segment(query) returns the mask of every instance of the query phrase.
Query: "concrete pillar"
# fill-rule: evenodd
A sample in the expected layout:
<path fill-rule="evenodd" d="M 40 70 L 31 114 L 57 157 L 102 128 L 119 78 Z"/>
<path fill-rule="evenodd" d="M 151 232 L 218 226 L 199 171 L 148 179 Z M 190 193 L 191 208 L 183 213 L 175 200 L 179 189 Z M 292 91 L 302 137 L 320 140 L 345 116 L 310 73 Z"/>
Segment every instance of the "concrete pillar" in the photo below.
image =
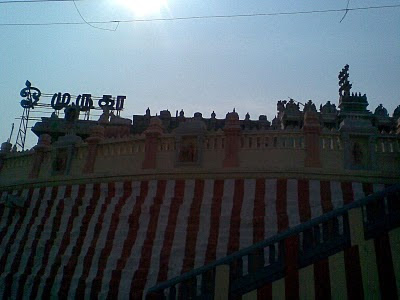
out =
<path fill-rule="evenodd" d="M 145 155 L 144 160 L 142 164 L 142 169 L 155 169 L 157 165 L 157 161 L 158 141 L 159 136 L 163 133 L 162 121 L 157 117 L 153 117 L 150 121 L 150 125 L 144 133 L 146 137 L 145 144 Z"/>
<path fill-rule="evenodd" d="M 220 265 L 216 267 L 215 281 L 214 298 L 216 300 L 224 300 L 229 298 L 229 285 L 230 283 L 229 278 L 229 274 L 230 270 L 229 265 Z"/>
<path fill-rule="evenodd" d="M 305 138 L 305 148 L 306 152 L 305 163 L 305 167 L 312 167 L 319 168 L 321 167 L 320 150 L 320 142 L 321 128 L 318 117 L 317 113 L 313 111 L 306 111 L 304 117 L 304 123 L 303 130 Z"/>
<path fill-rule="evenodd" d="M 104 138 L 104 131 L 105 133 L 104 127 L 100 126 L 95 126 L 91 128 L 91 132 L 90 136 L 86 139 L 87 145 L 88 143 L 88 148 L 85 165 L 84 164 L 83 173 L 86 174 L 93 173 L 94 169 L 94 167 L 97 155 L 98 145 Z"/>
<path fill-rule="evenodd" d="M 33 163 L 31 171 L 29 175 L 29 178 L 37 178 L 39 175 L 40 171 L 46 152 L 50 149 L 51 145 L 51 136 L 47 134 L 43 134 L 39 137 L 37 145 L 34 148 Z"/>
<path fill-rule="evenodd" d="M 226 119 L 224 128 L 225 140 L 225 155 L 223 163 L 223 168 L 239 167 L 239 161 L 240 139 L 241 131 L 238 114 L 235 112 L 231 112 L 226 115 Z"/>

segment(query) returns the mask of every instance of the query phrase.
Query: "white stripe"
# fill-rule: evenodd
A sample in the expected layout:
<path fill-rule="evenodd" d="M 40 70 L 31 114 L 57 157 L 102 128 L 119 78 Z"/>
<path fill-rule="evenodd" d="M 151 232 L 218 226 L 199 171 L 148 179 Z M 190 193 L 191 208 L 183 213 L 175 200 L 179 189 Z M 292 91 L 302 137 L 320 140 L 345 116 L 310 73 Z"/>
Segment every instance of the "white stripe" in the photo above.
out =
<path fill-rule="evenodd" d="M 71 216 L 73 204 L 75 203 L 75 200 L 78 195 L 79 185 L 75 185 L 71 187 L 71 197 L 67 198 L 64 198 L 64 209 L 63 213 L 61 217 L 60 228 L 57 234 L 51 250 L 44 274 L 41 279 L 40 285 L 38 291 L 37 298 L 40 299 L 43 292 L 45 283 L 47 278 L 49 277 L 51 268 L 55 261 L 59 249 L 61 245 L 61 242 L 67 227 L 69 217 Z"/>
<path fill-rule="evenodd" d="M 227 255 L 229 238 L 232 212 L 233 206 L 233 199 L 235 184 L 235 179 L 226 179 L 224 183 L 223 195 L 221 205 L 221 214 L 219 223 L 219 227 L 218 240 L 216 250 L 216 260 Z"/>
<path fill-rule="evenodd" d="M 104 219 L 103 224 L 97 243 L 95 247 L 95 252 L 93 256 L 92 263 L 86 281 L 85 298 L 89 300 L 90 296 L 92 282 L 96 275 L 98 270 L 98 266 L 100 257 L 102 251 L 105 246 L 107 237 L 111 223 L 113 214 L 116 206 L 123 194 L 123 183 L 121 182 L 114 183 L 115 193 L 110 202 L 108 206 L 104 215 Z M 108 188 L 107 191 L 108 194 Z"/>
<path fill-rule="evenodd" d="M 143 295 L 145 295 L 147 289 L 155 284 L 157 280 L 158 272 L 160 265 L 160 260 L 161 252 L 164 240 L 165 233 L 168 223 L 168 218 L 171 207 L 171 201 L 174 194 L 174 189 L 176 182 L 169 180 L 166 187 L 165 196 L 163 203 L 160 208 L 160 212 L 157 225 L 156 234 L 153 244 L 152 253 L 148 276 L 146 282 Z"/>
<path fill-rule="evenodd" d="M 179 275 L 182 269 L 183 261 L 185 253 L 185 246 L 187 232 L 188 220 L 190 213 L 190 208 L 193 201 L 194 196 L 194 192 L 195 180 L 186 180 L 185 183 L 184 199 L 180 210 L 178 214 L 177 225 L 171 250 L 171 254 L 169 263 L 168 268 L 168 274 L 167 278 L 171 278 Z"/>
<path fill-rule="evenodd" d="M 276 209 L 277 193 L 277 179 L 267 179 L 265 183 L 265 223 L 264 221 L 265 227 L 265 238 L 271 237 L 277 233 L 278 226 L 277 225 L 277 213 Z"/>
<path fill-rule="evenodd" d="M 31 293 L 31 290 L 33 286 L 33 279 L 41 268 L 43 264 L 43 257 L 46 243 L 47 243 L 51 236 L 53 222 L 55 217 L 61 217 L 56 215 L 57 207 L 60 201 L 64 198 L 65 192 L 65 186 L 61 186 L 57 188 L 57 192 L 56 196 L 54 200 L 54 204 L 51 211 L 48 219 L 44 226 L 42 234 L 38 243 L 36 252 L 34 258 L 32 273 L 29 277 L 24 288 L 24 293 L 28 298 Z"/>
<path fill-rule="evenodd" d="M 16 238 L 13 245 L 11 247 L 8 256 L 9 254 L 8 261 L 12 256 L 12 261 L 16 253 L 15 253 L 19 246 L 19 242 L 22 237 L 29 220 L 32 213 L 32 209 L 30 206 L 27 210 L 24 220 L 20 220 L 20 214 L 13 209 L 5 207 L 5 211 L 2 219 L 1 226 L 1 230 L 6 229 L 6 234 L 3 238 L 2 242 L 2 246 L 7 245 L 16 224 L 22 221 L 23 223 L 18 230 Z M 8 228 L 5 228 L 9 214 L 13 214 L 12 222 Z M 0 247 L 0 257 L 4 255 L 5 247 Z M 26 198 L 29 190 L 24 190 L 23 197 Z M 17 191 L 14 191 L 13 195 L 17 194 Z M 38 198 L 38 192 L 35 197 Z"/>
<path fill-rule="evenodd" d="M 318 180 L 310 180 L 309 183 L 309 195 L 310 199 L 311 219 L 312 219 L 322 215 L 323 211 L 322 212 L 321 198 L 320 181 Z"/>
<path fill-rule="evenodd" d="M 205 256 L 207 248 L 210 229 L 210 221 L 212 202 L 213 196 L 214 180 L 205 180 L 203 198 L 200 211 L 199 227 L 199 231 L 197 236 L 195 256 L 195 268 L 199 267 L 204 265 L 205 261 Z M 177 228 L 179 225 L 177 223 Z"/>
<path fill-rule="evenodd" d="M 253 244 L 253 231 L 254 207 L 255 193 L 256 179 L 244 179 L 244 196 L 242 208 L 240 218 L 241 216 L 240 231 L 240 244 L 239 249 L 249 246 Z"/>
<path fill-rule="evenodd" d="M 10 214 L 10 209 L 6 207 L 5 208 L 4 204 L 2 209 L 4 210 L 2 218 L 0 220 L 0 231 L 2 231 L 5 226 L 6 226 L 7 222 L 8 215 Z M 2 197 L 2 202 L 5 202 L 8 195 L 8 192 L 3 192 Z M 3 251 L 3 248 L 0 247 L 0 251 Z M 2 241 L 2 245 L 4 245 L 4 242 L 3 243 Z M 3 242 L 4 240 L 4 238 L 3 237 Z"/>
<path fill-rule="evenodd" d="M 117 227 L 114 240 L 112 247 L 111 254 L 108 259 L 107 263 L 102 280 L 101 291 L 99 295 L 107 295 L 109 286 L 108 285 L 111 279 L 112 271 L 116 269 L 117 262 L 122 253 L 124 242 L 128 234 L 129 223 L 128 222 L 134 206 L 137 200 L 137 197 L 140 193 L 140 181 L 136 181 L 131 183 L 132 187 L 132 192 L 127 199 L 125 204 L 122 208 Z"/>
<path fill-rule="evenodd" d="M 332 181 L 330 182 L 331 188 L 331 200 L 333 207 L 333 209 L 337 209 L 338 208 L 343 207 L 344 203 L 343 196 L 342 188 L 341 187 L 341 183 L 336 181 Z"/>
<path fill-rule="evenodd" d="M 18 248 L 19 247 L 18 234 L 8 254 L 4 254 L 5 248 L 0 247 L 1 251 L 1 255 L 8 255 L 5 268 L 3 274 L 0 274 L 0 299 L 2 299 L 4 291 L 5 285 L 4 281 L 10 269 Z M 5 230 L 7 230 L 6 234 L 3 239 L 2 245 L 6 245 L 8 242 L 12 232 L 14 228 L 18 221 L 20 221 L 18 215 L 13 212 L 10 208 L 5 208 L 5 212 L 2 219 L 2 231 L 7 224 L 6 220 L 8 219 L 8 214 L 14 214 L 11 225 Z M 23 224 L 18 232 L 22 237 L 22 231 L 23 233 L 28 222 L 24 220 Z M 16 195 L 18 191 L 13 191 L 11 195 Z M 38 193 L 36 193 L 35 198 L 38 198 Z M 30 215 L 28 210 L 26 217 Z"/>
<path fill-rule="evenodd" d="M 99 198 L 96 204 L 96 206 L 89 224 L 85 240 L 84 241 L 80 255 L 78 259 L 76 267 L 71 284 L 69 292 L 69 298 L 72 299 L 75 297 L 75 293 L 79 284 L 79 280 L 83 272 L 84 264 L 84 260 L 87 255 L 88 250 L 93 240 L 95 234 L 95 227 L 99 220 L 99 216 L 101 212 L 103 204 L 105 206 L 105 200 L 107 196 L 108 190 L 108 184 L 102 183 L 100 186 L 100 193 Z M 81 295 L 76 295 L 77 298 Z"/>
<path fill-rule="evenodd" d="M 119 292 L 119 299 L 125 299 L 129 298 L 130 287 L 133 276 L 138 267 L 140 260 L 142 249 L 146 235 L 148 226 L 150 219 L 150 207 L 152 206 L 157 190 L 157 180 L 153 180 L 149 182 L 149 187 L 148 194 L 143 204 L 141 213 L 139 219 L 139 226 L 136 239 L 133 247 L 129 257 L 126 264 L 125 268 L 122 272 L 120 285 Z"/>
<path fill-rule="evenodd" d="M 52 291 L 51 295 L 57 295 L 60 288 L 60 286 L 63 275 L 64 266 L 66 266 L 72 254 L 72 250 L 73 250 L 76 244 L 78 238 L 80 234 L 80 230 L 82 223 L 83 216 L 85 215 L 87 207 L 93 195 L 93 184 L 87 184 L 85 188 L 85 193 L 82 199 L 82 205 L 78 209 L 78 216 L 74 219 L 73 223 L 72 230 L 69 234 L 70 234 L 70 242 L 66 249 L 65 253 L 62 258 L 60 266 L 58 270 L 54 284 L 51 291 Z"/>
<path fill-rule="evenodd" d="M 28 239 L 23 252 L 20 263 L 18 272 L 14 274 L 14 278 L 19 278 L 24 272 L 26 268 L 31 251 L 27 249 L 31 249 L 34 242 L 34 237 L 35 237 L 38 225 L 40 225 L 43 217 L 48 206 L 51 195 L 52 187 L 46 187 L 45 192 L 42 199 L 39 199 L 40 203 L 40 207 L 37 216 L 35 217 L 33 225 L 29 229 Z M 12 289 L 12 293 L 11 298 L 16 300 L 18 286 L 19 284 L 18 280 L 13 280 Z M 20 243 L 17 240 L 16 243 Z"/>
<path fill-rule="evenodd" d="M 365 197 L 365 195 L 363 191 L 362 183 L 358 182 L 353 182 L 352 185 L 353 193 L 354 197 L 354 201 L 360 200 L 361 199 Z"/>
<path fill-rule="evenodd" d="M 288 179 L 287 182 L 287 211 L 289 223 L 289 227 L 293 227 L 299 224 L 300 224 L 300 215 L 298 201 L 298 184 L 297 180 L 293 179 Z"/>

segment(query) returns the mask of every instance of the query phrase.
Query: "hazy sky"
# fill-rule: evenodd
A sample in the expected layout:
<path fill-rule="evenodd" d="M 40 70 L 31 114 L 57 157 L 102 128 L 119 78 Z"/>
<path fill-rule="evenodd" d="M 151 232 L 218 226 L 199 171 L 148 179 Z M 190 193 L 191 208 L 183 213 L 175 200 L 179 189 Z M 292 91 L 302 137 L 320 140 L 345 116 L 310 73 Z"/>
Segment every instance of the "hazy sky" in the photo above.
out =
<path fill-rule="evenodd" d="M 219 119 L 235 107 L 241 118 L 249 111 L 252 119 L 258 119 L 258 115 L 265 113 L 270 121 L 276 113 L 276 101 L 290 97 L 302 102 L 312 99 L 318 106 L 328 100 L 338 104 L 337 74 L 345 64 L 350 64 L 350 78 L 354 91 L 366 93 L 370 104 L 369 109 L 373 111 L 382 102 L 391 114 L 400 101 L 400 8 L 350 11 L 341 24 L 342 12 L 315 14 L 243 18 L 121 23 L 116 32 L 97 30 L 87 25 L 25 26 L 0 26 L 0 142 L 7 140 L 13 121 L 16 128 L 11 142 L 15 141 L 19 120 L 13 120 L 22 113 L 19 93 L 28 79 L 44 93 L 67 92 L 73 94 L 90 93 L 97 96 L 107 94 L 127 96 L 123 115 L 144 114 L 146 108 L 150 107 L 152 114 L 168 108 L 174 116 L 176 110 L 184 109 L 187 117 L 199 110 L 207 118 L 214 109 Z M 121 4 L 121 0 L 85 0 L 77 2 L 83 16 L 90 21 L 144 18 L 284 12 L 346 8 L 347 0 L 327 1 L 283 0 L 167 0 L 167 6 L 158 13 L 138 15 Z M 55 3 L 0 4 L 0 23 L 77 22 L 81 20 L 72 2 Z M 400 4 L 394 0 L 350 0 L 350 7 L 357 7 Z M 31 133 L 27 145 L 34 146 L 37 138 Z M 111 28 L 115 25 L 97 25 Z M 50 102 L 46 97 L 40 102 Z"/>

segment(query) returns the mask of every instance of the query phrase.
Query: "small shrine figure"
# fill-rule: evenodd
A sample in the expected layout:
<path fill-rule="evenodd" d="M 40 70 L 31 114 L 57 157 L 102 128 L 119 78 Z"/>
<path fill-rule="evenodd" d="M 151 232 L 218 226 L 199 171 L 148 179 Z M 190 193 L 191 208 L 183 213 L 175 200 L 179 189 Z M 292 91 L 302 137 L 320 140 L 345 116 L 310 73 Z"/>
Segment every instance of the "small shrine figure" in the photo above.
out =
<path fill-rule="evenodd" d="M 350 91 L 352 87 L 348 79 L 349 77 L 349 72 L 348 74 L 349 69 L 349 65 L 347 63 L 338 75 L 339 83 L 339 87 L 340 85 L 339 91 L 339 95 L 343 97 L 344 96 L 350 96 Z"/>
<path fill-rule="evenodd" d="M 72 104 L 65 108 L 64 112 L 65 114 L 65 120 L 70 123 L 74 123 L 75 121 L 79 119 L 79 117 L 80 111 L 78 106 L 73 103 Z"/>
<path fill-rule="evenodd" d="M 102 108 L 103 112 L 100 117 L 98 121 L 100 123 L 107 123 L 109 122 L 110 114 L 110 110 L 108 106 L 103 106 Z"/>
<path fill-rule="evenodd" d="M 187 145 L 182 145 L 179 154 L 179 161 L 182 162 L 195 162 L 197 159 L 197 153 L 195 145 L 191 142 Z"/>

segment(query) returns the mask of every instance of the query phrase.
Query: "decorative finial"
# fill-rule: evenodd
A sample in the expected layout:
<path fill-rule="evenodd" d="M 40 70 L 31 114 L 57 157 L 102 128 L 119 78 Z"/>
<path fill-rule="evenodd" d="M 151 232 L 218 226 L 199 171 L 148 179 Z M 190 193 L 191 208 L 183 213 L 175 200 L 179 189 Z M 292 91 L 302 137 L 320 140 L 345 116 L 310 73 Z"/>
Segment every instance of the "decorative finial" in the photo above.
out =
<path fill-rule="evenodd" d="M 352 87 L 348 79 L 349 77 L 349 72 L 348 74 L 349 69 L 349 65 L 347 63 L 338 75 L 339 82 L 339 86 L 340 86 L 339 90 L 339 94 L 341 97 L 350 95 L 350 91 Z"/>
<path fill-rule="evenodd" d="M 37 104 L 41 95 L 41 91 L 37 88 L 32 86 L 31 82 L 27 80 L 25 84 L 27 86 L 20 91 L 20 96 L 26 98 L 26 99 L 21 100 L 20 105 L 24 108 L 33 109 Z"/>

